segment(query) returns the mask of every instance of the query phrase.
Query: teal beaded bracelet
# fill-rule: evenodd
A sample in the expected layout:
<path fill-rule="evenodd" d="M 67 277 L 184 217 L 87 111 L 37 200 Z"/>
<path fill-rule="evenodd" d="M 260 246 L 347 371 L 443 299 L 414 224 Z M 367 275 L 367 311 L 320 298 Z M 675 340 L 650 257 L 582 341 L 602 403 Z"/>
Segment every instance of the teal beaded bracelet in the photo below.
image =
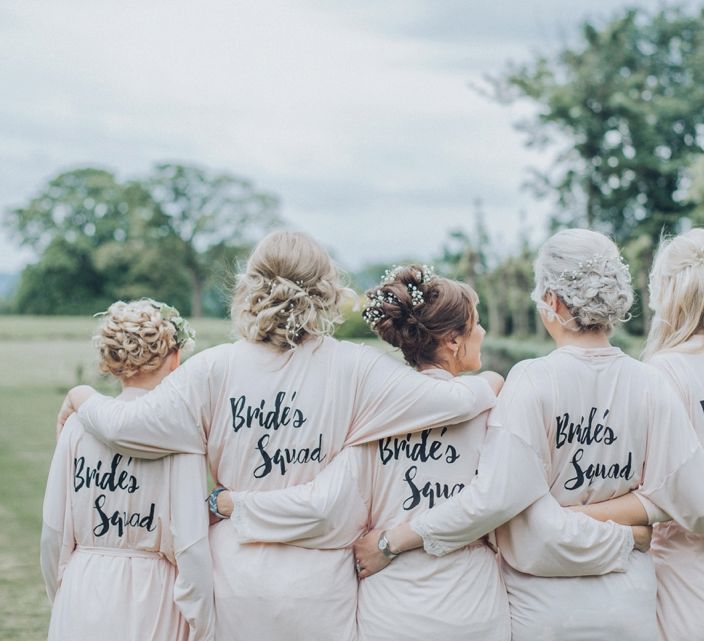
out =
<path fill-rule="evenodd" d="M 210 512 L 215 516 L 220 519 L 227 519 L 230 517 L 220 514 L 217 508 L 217 498 L 220 493 L 227 489 L 223 487 L 217 487 L 212 490 L 207 500 Z"/>

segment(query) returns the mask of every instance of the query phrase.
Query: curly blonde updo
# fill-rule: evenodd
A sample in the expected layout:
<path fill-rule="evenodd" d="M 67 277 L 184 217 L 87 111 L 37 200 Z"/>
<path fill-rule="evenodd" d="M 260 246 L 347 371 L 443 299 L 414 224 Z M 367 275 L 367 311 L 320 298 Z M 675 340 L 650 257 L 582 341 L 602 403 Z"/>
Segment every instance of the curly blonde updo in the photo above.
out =
<path fill-rule="evenodd" d="M 343 321 L 339 306 L 350 291 L 343 286 L 341 273 L 328 254 L 311 236 L 301 232 L 279 231 L 270 234 L 260 241 L 251 254 L 244 272 L 237 275 L 231 311 L 236 333 L 245 340 L 268 343 L 280 351 L 292 349 L 310 337 L 333 334 L 335 325 Z"/>
<path fill-rule="evenodd" d="M 94 339 L 99 355 L 99 367 L 102 372 L 111 374 L 120 379 L 128 379 L 138 375 L 159 369 L 168 355 L 179 349 L 176 336 L 177 330 L 173 323 L 162 318 L 160 310 L 148 299 L 128 302 L 118 301 L 112 304 L 102 318 Z"/>
<path fill-rule="evenodd" d="M 467 284 L 434 275 L 426 266 L 410 265 L 398 267 L 387 273 L 380 285 L 366 292 L 367 302 L 363 316 L 376 334 L 384 341 L 401 350 L 407 363 L 413 367 L 436 362 L 438 349 L 443 339 L 454 332 L 461 334 L 471 330 L 476 322 L 478 297 L 474 290 Z"/>

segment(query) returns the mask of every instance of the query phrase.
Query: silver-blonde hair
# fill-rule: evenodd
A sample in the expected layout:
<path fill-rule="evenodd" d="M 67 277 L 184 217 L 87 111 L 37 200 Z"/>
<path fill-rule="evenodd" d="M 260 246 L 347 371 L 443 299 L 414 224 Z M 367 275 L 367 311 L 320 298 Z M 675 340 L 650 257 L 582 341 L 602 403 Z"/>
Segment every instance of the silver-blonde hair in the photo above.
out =
<path fill-rule="evenodd" d="M 534 301 L 540 304 L 547 292 L 551 291 L 561 299 L 567 307 L 576 330 L 580 332 L 597 331 L 612 331 L 615 325 L 628 319 L 628 314 L 633 302 L 633 292 L 629 270 L 621 258 L 618 248 L 606 235 L 585 229 L 569 229 L 558 232 L 546 241 L 540 249 L 534 265 L 535 277 L 535 288 L 531 295 Z M 564 324 L 569 328 L 571 323 Z"/>
<path fill-rule="evenodd" d="M 236 335 L 251 341 L 268 343 L 281 351 L 292 349 L 310 336 L 332 335 L 335 325 L 344 321 L 340 309 L 342 301 L 352 292 L 342 284 L 342 274 L 323 247 L 307 234 L 298 232 L 278 231 L 268 235 L 255 247 L 242 273 L 238 274 L 231 309 Z"/>
<path fill-rule="evenodd" d="M 650 306 L 654 313 L 643 356 L 647 358 L 662 350 L 676 347 L 690 339 L 694 334 L 704 329 L 704 229 L 696 228 L 674 238 L 662 240 L 654 261 L 649 278 Z"/>

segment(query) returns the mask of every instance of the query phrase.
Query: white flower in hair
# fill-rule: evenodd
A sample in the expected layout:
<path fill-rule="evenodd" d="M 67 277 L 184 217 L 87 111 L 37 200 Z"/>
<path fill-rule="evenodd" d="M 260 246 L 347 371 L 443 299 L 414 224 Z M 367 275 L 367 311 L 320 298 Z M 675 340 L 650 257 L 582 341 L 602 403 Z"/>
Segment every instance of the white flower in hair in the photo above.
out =
<path fill-rule="evenodd" d="M 419 278 L 420 284 L 424 284 L 431 280 L 431 279 L 435 277 L 434 266 L 430 266 L 423 264 L 422 266 L 421 275 Z"/>
<path fill-rule="evenodd" d="M 608 257 L 602 254 L 596 254 L 585 261 L 579 262 L 576 269 L 572 270 L 564 270 L 558 275 L 557 280 L 563 283 L 570 284 L 582 279 L 591 274 L 600 273 L 607 269 L 611 269 L 615 271 L 620 271 L 630 283 L 631 277 L 628 265 L 620 255 L 616 257 Z"/>
<path fill-rule="evenodd" d="M 374 328 L 379 321 L 386 317 L 383 307 L 384 303 L 395 304 L 399 302 L 394 294 L 390 292 L 384 293 L 381 289 L 377 289 L 369 298 L 367 305 L 362 313 L 363 318 L 370 327 Z"/>
<path fill-rule="evenodd" d="M 407 287 L 411 296 L 411 299 L 413 307 L 417 307 L 425 302 L 423 294 L 414 284 L 408 282 Z"/>
<path fill-rule="evenodd" d="M 396 265 L 392 265 L 392 268 L 386 269 L 381 279 L 380 284 L 384 285 L 392 283 L 395 280 L 398 273 L 403 267 Z"/>

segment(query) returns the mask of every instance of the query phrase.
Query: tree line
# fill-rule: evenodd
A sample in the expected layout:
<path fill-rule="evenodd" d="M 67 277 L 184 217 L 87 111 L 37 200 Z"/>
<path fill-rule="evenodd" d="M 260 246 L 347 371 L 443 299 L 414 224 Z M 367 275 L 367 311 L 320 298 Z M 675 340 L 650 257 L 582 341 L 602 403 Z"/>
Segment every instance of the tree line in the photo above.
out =
<path fill-rule="evenodd" d="M 256 188 L 249 180 L 229 174 L 181 164 L 158 164 L 145 176 L 123 181 L 107 170 L 89 167 L 62 173 L 52 179 L 23 206 L 11 209 L 6 214 L 5 223 L 22 244 L 33 248 L 41 258 L 23 270 L 14 301 L 15 312 L 31 314 L 80 314 L 102 309 L 115 300 L 149 296 L 170 302 L 187 315 L 224 315 L 228 300 L 222 285 L 234 262 L 245 255 L 262 234 L 281 223 L 278 197 Z"/>
<path fill-rule="evenodd" d="M 631 266 L 638 298 L 630 331 L 641 334 L 648 325 L 647 274 L 661 234 L 678 233 L 689 226 L 704 224 L 704 8 L 666 7 L 652 13 L 639 9 L 625 9 L 608 20 L 584 22 L 574 43 L 555 53 L 508 66 L 497 76 L 488 78 L 488 98 L 500 102 L 528 101 L 535 106 L 534 115 L 518 123 L 528 145 L 552 153 L 554 161 L 546 171 L 532 171 L 526 183 L 535 194 L 554 203 L 549 231 L 566 226 L 584 226 L 610 234 L 619 244 Z M 100 308 L 116 298 L 133 298 L 149 294 L 173 302 L 187 314 L 224 314 L 227 297 L 222 285 L 235 260 L 243 256 L 260 235 L 282 223 L 277 196 L 256 188 L 245 178 L 186 165 L 159 164 L 146 176 L 122 182 L 106 170 L 86 168 L 61 174 L 44 186 L 26 205 L 6 211 L 5 223 L 21 243 L 36 249 L 41 259 L 23 271 L 14 306 L 21 313 L 84 313 Z M 434 258 L 439 272 L 471 282 L 479 292 L 482 318 L 494 335 L 528 335 L 541 330 L 527 295 L 532 286 L 531 265 L 535 250 L 524 232 L 515 253 L 503 256 L 495 247 L 481 211 L 477 211 L 471 226 L 451 231 Z M 359 290 L 371 285 L 387 265 L 370 265 L 353 276 Z"/>

